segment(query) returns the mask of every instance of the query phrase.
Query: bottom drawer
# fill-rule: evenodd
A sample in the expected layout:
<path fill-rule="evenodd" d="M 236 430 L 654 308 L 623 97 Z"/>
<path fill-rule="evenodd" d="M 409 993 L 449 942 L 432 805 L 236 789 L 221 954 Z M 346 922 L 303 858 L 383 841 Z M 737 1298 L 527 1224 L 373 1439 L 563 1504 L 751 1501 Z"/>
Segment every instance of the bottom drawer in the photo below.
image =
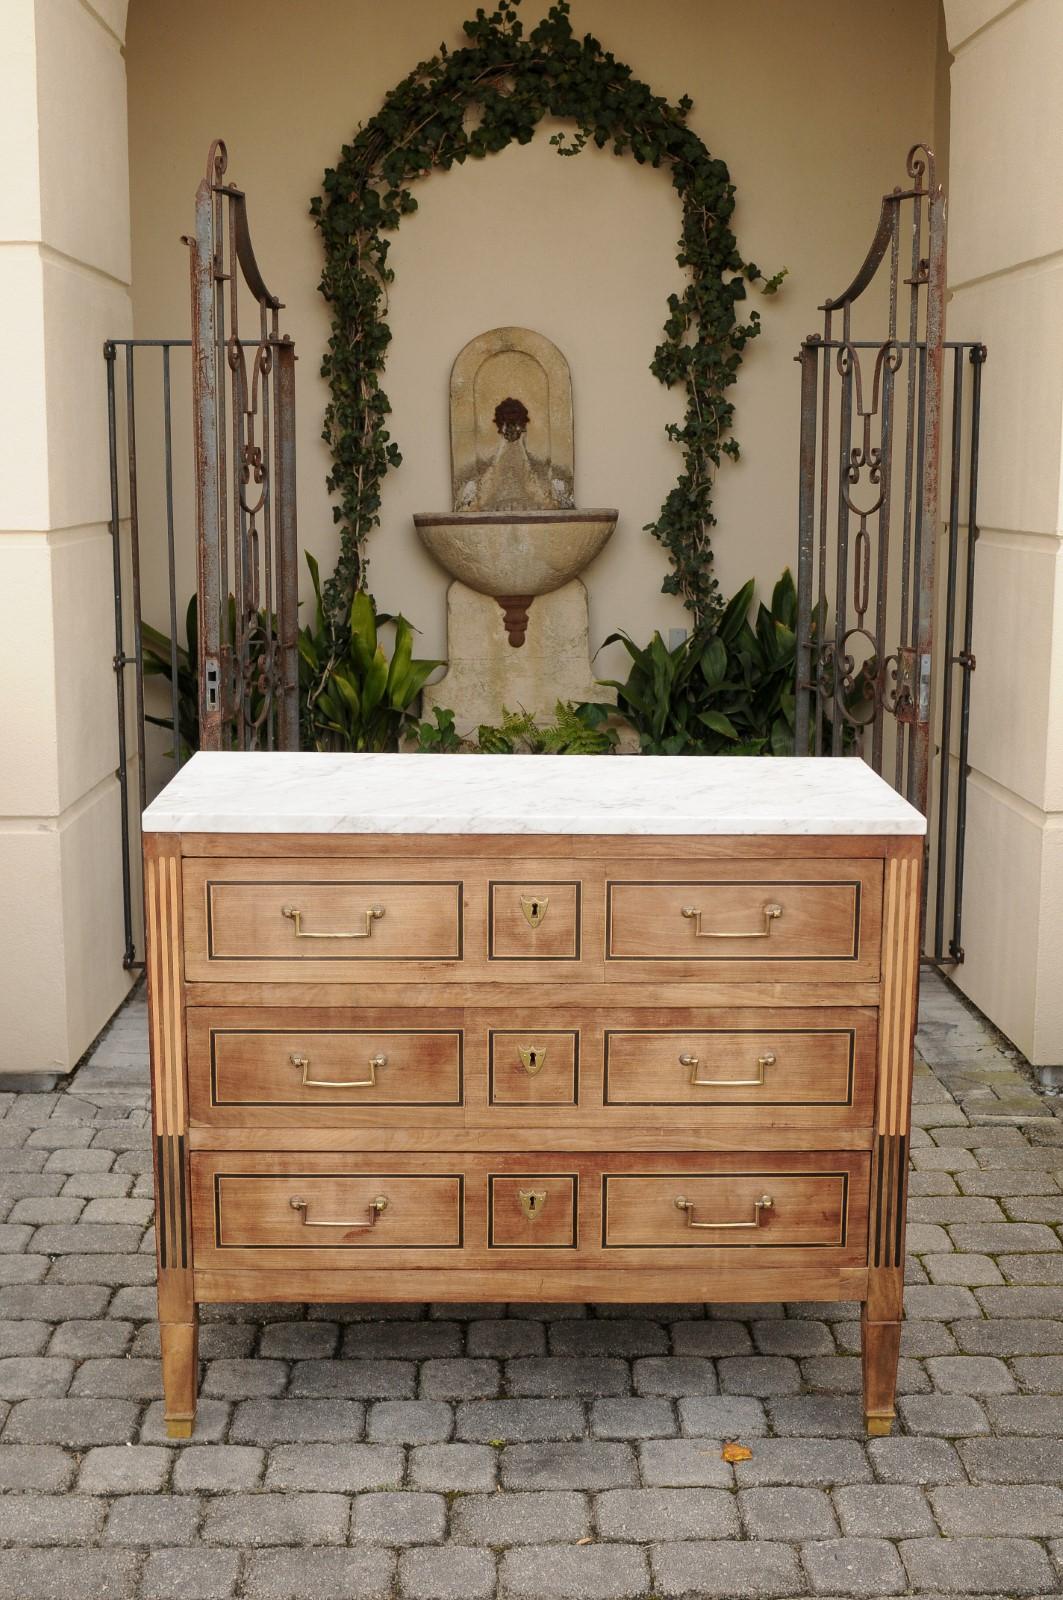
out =
<path fill-rule="evenodd" d="M 284 1272 L 305 1267 L 358 1272 L 353 1262 L 370 1251 L 377 1267 L 431 1268 L 431 1278 L 453 1267 L 514 1265 L 604 1269 L 701 1263 L 735 1258 L 735 1251 L 768 1265 L 864 1266 L 867 1258 L 869 1156 L 866 1152 L 741 1154 L 671 1152 L 581 1153 L 557 1152 L 396 1154 L 201 1152 L 192 1155 L 194 1267 L 278 1272 L 278 1298 L 285 1298 Z M 433 1297 L 426 1278 L 424 1298 Z"/>

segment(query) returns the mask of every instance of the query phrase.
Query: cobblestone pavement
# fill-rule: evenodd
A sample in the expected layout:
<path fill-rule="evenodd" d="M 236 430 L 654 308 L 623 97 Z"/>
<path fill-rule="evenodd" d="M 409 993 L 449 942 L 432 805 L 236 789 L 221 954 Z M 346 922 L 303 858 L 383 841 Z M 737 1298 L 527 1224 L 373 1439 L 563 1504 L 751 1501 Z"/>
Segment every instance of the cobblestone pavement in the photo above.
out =
<path fill-rule="evenodd" d="M 160 1419 L 143 1002 L 128 1005 L 88 1063 L 56 1091 L 0 1094 L 0 1596 L 28 1600 L 404 1597 L 414 1600 L 617 1600 L 630 1596 L 1063 1596 L 1063 1125 L 982 1025 L 934 978 L 924 986 L 917 1101 L 912 1163 L 909 1285 L 896 1436 L 866 1442 L 860 1412 L 856 1306 L 423 1307 L 219 1306 L 205 1315 L 201 1412 L 192 1441 L 167 1443 Z M 753 1457 L 733 1468 L 721 1459 L 722 1439 L 745 1441 Z"/>

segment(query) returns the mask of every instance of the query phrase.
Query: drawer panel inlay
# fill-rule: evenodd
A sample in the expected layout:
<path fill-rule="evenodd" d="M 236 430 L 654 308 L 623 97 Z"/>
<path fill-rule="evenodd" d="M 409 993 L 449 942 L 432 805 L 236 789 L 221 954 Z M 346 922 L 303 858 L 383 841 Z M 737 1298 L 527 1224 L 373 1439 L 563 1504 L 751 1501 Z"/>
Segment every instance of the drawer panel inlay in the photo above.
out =
<path fill-rule="evenodd" d="M 735 882 L 706 879 L 665 883 L 612 882 L 609 886 L 609 959 L 791 960 L 854 959 L 858 952 L 859 882 L 799 883 L 777 880 Z"/>
<path fill-rule="evenodd" d="M 488 1178 L 488 1246 L 493 1249 L 576 1248 L 578 1241 L 578 1179 L 576 1175 L 545 1175 L 530 1173 L 517 1175 L 490 1174 Z"/>
<path fill-rule="evenodd" d="M 842 1248 L 847 1241 L 849 1175 L 846 1171 L 805 1173 L 762 1170 L 739 1173 L 694 1174 L 689 1170 L 667 1175 L 606 1175 L 603 1179 L 603 1243 L 604 1247 L 739 1248 L 773 1246 Z"/>
<path fill-rule="evenodd" d="M 582 885 L 580 881 L 528 879 L 524 880 L 491 880 L 488 887 L 488 956 L 490 961 L 511 962 L 553 960 L 579 961 L 581 950 Z"/>
<path fill-rule="evenodd" d="M 575 1106 L 579 1098 L 579 1032 L 575 1030 L 552 1030 L 533 1027 L 514 1031 L 490 1031 L 488 1037 L 488 1098 L 491 1105 L 520 1106 Z"/>
<path fill-rule="evenodd" d="M 607 1031 L 605 1038 L 604 1100 L 608 1105 L 707 1105 L 852 1107 L 857 1039 L 854 1029 L 809 1030 L 776 1031 L 749 1029 L 730 1031 Z"/>
<path fill-rule="evenodd" d="M 216 1027 L 210 1029 L 210 1107 L 247 1106 L 263 1107 L 460 1105 L 462 1098 L 462 1033 L 458 1030 L 443 1032 L 375 1029 L 334 1031 L 262 1029 L 245 1030 Z"/>
<path fill-rule="evenodd" d="M 814 975 L 852 980 L 878 976 L 882 883 L 881 864 L 863 861 L 777 862 L 770 871 L 758 861 L 706 865 L 705 871 L 676 874 L 659 870 L 609 872 L 606 883 L 606 965 L 615 965 L 613 976 L 651 974 L 725 976 L 806 981 Z"/>
<path fill-rule="evenodd" d="M 305 1175 L 296 1170 L 284 1175 L 215 1173 L 214 1183 L 214 1238 L 217 1249 L 421 1249 L 460 1248 L 463 1241 L 463 1177 L 459 1174 L 413 1176 L 385 1170 L 353 1176 L 338 1173 Z"/>
<path fill-rule="evenodd" d="M 210 960 L 276 961 L 339 960 L 354 962 L 437 960 L 459 960 L 462 954 L 461 882 L 399 882 L 384 879 L 364 882 L 323 881 L 207 882 L 207 955 Z"/>

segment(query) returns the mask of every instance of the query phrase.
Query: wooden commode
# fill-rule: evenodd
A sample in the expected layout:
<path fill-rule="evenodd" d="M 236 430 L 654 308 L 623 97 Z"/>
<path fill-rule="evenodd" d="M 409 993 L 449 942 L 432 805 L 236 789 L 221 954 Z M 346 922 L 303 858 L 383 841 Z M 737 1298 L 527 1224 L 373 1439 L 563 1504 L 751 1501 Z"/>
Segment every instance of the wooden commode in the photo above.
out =
<path fill-rule="evenodd" d="M 869 1432 L 890 1430 L 901 1322 L 906 1174 L 918 970 L 923 818 L 858 760 L 198 753 L 144 814 L 161 1339 L 167 1428 L 174 1438 L 190 1433 L 197 1399 L 197 1305 L 239 1301 L 862 1302 L 864 1397 Z"/>

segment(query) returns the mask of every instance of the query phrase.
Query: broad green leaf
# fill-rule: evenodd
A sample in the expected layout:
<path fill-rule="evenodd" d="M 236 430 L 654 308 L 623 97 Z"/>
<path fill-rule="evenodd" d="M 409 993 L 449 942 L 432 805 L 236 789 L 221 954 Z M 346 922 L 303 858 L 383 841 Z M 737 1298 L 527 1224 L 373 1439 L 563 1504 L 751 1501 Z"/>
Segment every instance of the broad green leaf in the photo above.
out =
<path fill-rule="evenodd" d="M 700 668 L 706 683 L 710 689 L 718 687 L 724 680 L 727 668 L 727 649 L 719 635 L 713 635 L 702 652 L 700 660 Z"/>
<path fill-rule="evenodd" d="M 727 738 L 734 740 L 739 737 L 738 732 L 729 718 L 719 711 L 708 710 L 700 713 L 700 720 L 709 728 Z"/>
<path fill-rule="evenodd" d="M 362 690 L 362 703 L 366 715 L 373 711 L 381 701 L 387 687 L 388 664 L 382 648 L 377 646 L 367 671 L 364 676 Z"/>
<path fill-rule="evenodd" d="M 737 638 L 746 620 L 747 614 L 755 592 L 755 579 L 750 579 L 735 595 L 725 609 L 719 623 L 718 632 L 723 641 L 729 644 Z"/>

